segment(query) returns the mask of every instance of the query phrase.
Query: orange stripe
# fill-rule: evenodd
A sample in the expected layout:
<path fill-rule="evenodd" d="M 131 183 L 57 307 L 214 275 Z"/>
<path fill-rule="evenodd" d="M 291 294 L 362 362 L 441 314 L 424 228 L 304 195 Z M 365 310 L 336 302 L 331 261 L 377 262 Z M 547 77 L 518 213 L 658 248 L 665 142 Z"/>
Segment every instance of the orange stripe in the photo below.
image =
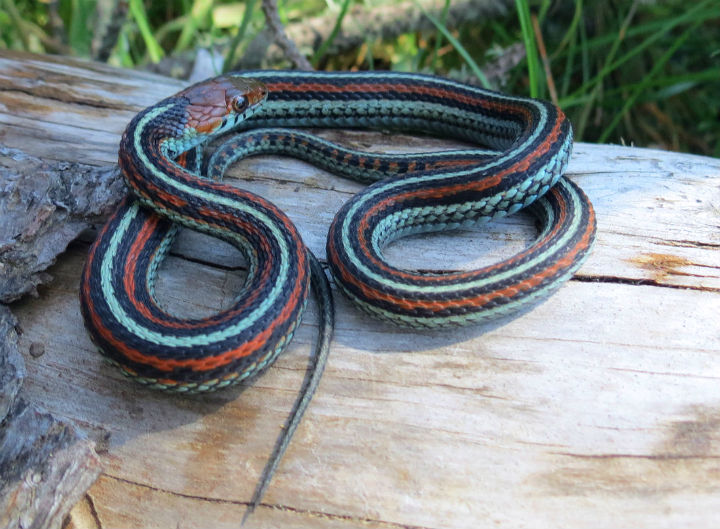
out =
<path fill-rule="evenodd" d="M 305 247 L 301 244 L 297 250 L 298 274 L 287 304 L 264 331 L 257 336 L 233 349 L 209 358 L 187 359 L 163 359 L 142 353 L 116 338 L 104 324 L 96 312 L 89 285 L 90 265 L 95 256 L 95 250 L 100 238 L 91 250 L 81 291 L 93 328 L 115 351 L 131 361 L 168 372 L 178 368 L 190 368 L 195 371 L 208 371 L 232 362 L 239 358 L 250 356 L 260 349 L 269 339 L 276 328 L 287 320 L 298 305 L 304 301 L 308 291 L 308 265 Z M 147 240 L 151 233 L 151 221 L 141 228 L 138 238 Z M 132 292 L 133 305 L 140 310 L 140 305 L 134 297 L 134 281 L 127 282 L 127 276 L 125 286 L 128 293 Z M 135 240 L 133 255 L 135 257 L 142 243 Z M 238 222 L 236 216 L 219 214 L 221 217 Z M 106 232 L 108 223 L 102 233 Z M 252 293 L 256 297 L 260 293 Z M 160 321 L 161 325 L 168 323 Z"/>
<path fill-rule="evenodd" d="M 543 143 L 536 150 L 506 169 L 496 174 L 478 181 L 462 183 L 435 189 L 420 189 L 390 196 L 379 202 L 366 212 L 358 224 L 357 236 L 360 243 L 359 247 L 365 256 L 378 268 L 393 276 L 425 282 L 433 282 L 428 276 L 413 274 L 389 267 L 383 262 L 375 258 L 371 251 L 371 246 L 366 239 L 364 233 L 370 228 L 368 219 L 386 207 L 393 203 L 416 198 L 424 199 L 429 198 L 444 198 L 457 192 L 472 191 L 482 191 L 499 184 L 504 176 L 511 173 L 527 171 L 533 160 L 547 151 L 557 140 L 563 120 L 557 120 L 552 130 Z"/>
<path fill-rule="evenodd" d="M 242 344 L 236 348 L 212 357 L 193 359 L 162 359 L 155 356 L 146 355 L 139 351 L 132 348 L 115 337 L 108 328 L 104 326 L 94 309 L 94 305 L 91 298 L 87 300 L 88 311 L 94 328 L 115 350 L 125 356 L 128 360 L 164 371 L 169 372 L 177 368 L 190 368 L 195 371 L 208 371 L 228 364 L 240 358 L 252 355 L 269 340 L 277 326 L 287 320 L 292 312 L 307 294 L 306 267 L 300 270 L 299 276 L 288 303 L 268 328 L 251 340 Z"/>
<path fill-rule="evenodd" d="M 595 221 L 594 212 L 591 207 L 589 222 L 582 239 L 572 250 L 561 259 L 549 267 L 532 277 L 501 290 L 477 296 L 473 298 L 436 301 L 411 300 L 397 297 L 366 285 L 353 276 L 342 266 L 339 270 L 344 283 L 353 285 L 361 291 L 366 299 L 383 301 L 405 310 L 425 309 L 435 311 L 466 305 L 481 306 L 499 297 L 511 297 L 517 295 L 520 291 L 529 289 L 537 285 L 544 279 L 551 276 L 557 271 L 572 265 L 575 256 L 582 250 L 587 248 Z M 553 237 L 563 225 L 567 216 L 566 204 L 564 200 L 559 199 L 560 211 L 558 221 L 552 231 L 530 248 L 508 260 L 478 270 L 462 273 L 444 275 L 440 278 L 429 276 L 418 276 L 430 284 L 434 282 L 443 282 L 449 279 L 464 279 L 474 277 L 480 278 L 498 267 L 506 266 L 530 253 Z M 335 263 L 341 263 L 337 258 L 337 250 L 332 238 L 329 249 Z M 554 188 L 550 192 L 558 193 Z"/>

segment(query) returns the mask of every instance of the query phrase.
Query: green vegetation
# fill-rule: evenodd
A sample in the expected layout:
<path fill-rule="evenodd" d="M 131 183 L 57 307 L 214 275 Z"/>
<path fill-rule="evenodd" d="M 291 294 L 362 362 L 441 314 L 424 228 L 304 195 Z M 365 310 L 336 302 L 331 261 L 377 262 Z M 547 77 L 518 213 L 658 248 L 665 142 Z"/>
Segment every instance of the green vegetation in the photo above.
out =
<path fill-rule="evenodd" d="M 329 49 L 350 9 L 358 2 L 376 10 L 399 3 L 389 0 L 280 0 L 279 15 L 284 24 L 298 23 L 310 17 L 327 15 L 332 32 L 308 57 L 315 67 L 333 69 L 389 69 L 424 71 L 476 79 L 476 83 L 514 93 L 553 99 L 566 111 L 574 123 L 578 140 L 593 142 L 620 142 L 643 146 L 653 146 L 720 157 L 720 3 L 716 0 L 605 0 L 514 0 L 506 17 L 467 21 L 458 27 L 447 27 L 447 16 L 452 0 L 446 0 L 442 12 L 424 13 L 432 22 L 432 29 L 401 34 L 390 39 L 370 38 L 359 48 L 330 56 Z M 96 56 L 110 19 L 118 25 L 118 31 L 107 47 L 108 62 L 123 67 L 140 67 L 197 47 L 221 46 L 226 51 L 227 64 L 234 64 L 266 23 L 258 0 L 172 0 L 165 2 L 127 0 L 127 18 L 117 18 L 111 13 L 117 3 L 110 0 L 0 0 L 0 47 L 37 52 L 69 54 L 84 57 Z M 492 78 L 488 72 L 521 43 L 526 55 Z"/>

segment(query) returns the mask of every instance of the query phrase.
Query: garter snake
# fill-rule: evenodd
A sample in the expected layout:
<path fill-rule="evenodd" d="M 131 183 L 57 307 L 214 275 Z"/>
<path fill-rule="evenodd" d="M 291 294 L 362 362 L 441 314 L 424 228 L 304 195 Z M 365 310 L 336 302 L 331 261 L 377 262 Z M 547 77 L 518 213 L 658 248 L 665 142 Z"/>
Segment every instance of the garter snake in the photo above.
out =
<path fill-rule="evenodd" d="M 343 73 L 272 71 L 231 73 L 193 86 L 140 112 L 129 124 L 120 142 L 119 163 L 131 194 L 107 222 L 91 249 L 82 278 L 81 306 L 88 331 L 101 352 L 129 376 L 153 388 L 186 393 L 209 391 L 251 378 L 267 368 L 290 341 L 303 313 L 312 279 L 322 307 L 321 335 L 313 368 L 261 478 L 248 512 L 258 503 L 320 379 L 332 330 L 332 300 L 325 275 L 288 217 L 268 200 L 219 181 L 228 165 L 239 158 L 270 152 L 301 158 L 337 174 L 371 184 L 344 204 L 330 226 L 327 242 L 327 262 L 338 287 L 363 310 L 382 319 L 410 327 L 437 328 L 491 320 L 522 310 L 559 287 L 582 263 L 594 241 L 595 217 L 589 201 L 577 186 L 562 176 L 572 148 L 572 128 L 560 109 L 540 100 L 508 96 L 437 77 L 402 73 Z M 162 309 L 154 299 L 156 270 L 168 252 L 178 224 L 229 241 L 245 255 L 249 270 L 245 284 L 232 307 L 206 319 L 180 319 Z M 448 230 L 478 224 L 530 207 L 543 229 L 531 247 L 502 262 L 467 272 L 422 273 L 391 266 L 383 256 L 383 246 L 411 233 Z M 466 141 L 477 147 L 430 153 L 382 154 L 351 150 L 295 128 L 361 128 L 414 131 Z M 234 133 L 208 157 L 203 157 L 203 145 L 226 132 Z"/>

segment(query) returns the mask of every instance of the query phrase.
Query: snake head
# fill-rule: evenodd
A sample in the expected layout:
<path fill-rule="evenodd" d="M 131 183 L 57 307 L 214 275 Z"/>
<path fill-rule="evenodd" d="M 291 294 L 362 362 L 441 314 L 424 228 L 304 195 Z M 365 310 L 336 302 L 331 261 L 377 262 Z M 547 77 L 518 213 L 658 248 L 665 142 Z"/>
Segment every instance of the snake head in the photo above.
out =
<path fill-rule="evenodd" d="M 267 96 L 267 88 L 260 81 L 233 75 L 224 75 L 190 86 L 157 105 L 166 109 L 162 117 L 163 122 L 155 126 L 161 148 L 165 156 L 172 159 L 200 144 L 210 141 L 214 137 L 231 130 L 244 120 L 252 115 L 261 105 Z M 134 121 L 143 119 L 140 113 Z M 168 100 L 173 103 L 167 105 Z"/>
<path fill-rule="evenodd" d="M 186 113 L 186 130 L 190 130 L 199 135 L 214 136 L 230 130 L 257 110 L 267 96 L 267 88 L 258 80 L 229 75 L 217 77 L 191 86 L 180 92 L 176 96 L 187 100 Z"/>

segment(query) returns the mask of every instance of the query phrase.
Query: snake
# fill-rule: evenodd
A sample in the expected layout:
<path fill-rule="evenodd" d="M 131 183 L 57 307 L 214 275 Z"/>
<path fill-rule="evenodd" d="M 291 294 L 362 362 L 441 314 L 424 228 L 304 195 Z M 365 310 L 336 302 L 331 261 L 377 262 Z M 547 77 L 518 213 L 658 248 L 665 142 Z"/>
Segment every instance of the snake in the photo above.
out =
<path fill-rule="evenodd" d="M 393 72 L 315 72 L 266 70 L 233 72 L 191 86 L 141 111 L 130 121 L 119 144 L 119 167 L 130 192 L 104 226 L 90 249 L 81 280 L 80 301 L 87 332 L 102 354 L 127 376 L 154 389 L 180 393 L 203 393 L 251 380 L 268 369 L 286 347 L 300 323 L 311 290 L 319 298 L 320 322 L 315 352 L 299 395 L 257 484 L 246 515 L 258 505 L 316 389 L 326 362 L 335 320 L 329 278 L 287 215 L 269 200 L 220 180 L 229 166 L 241 159 L 266 153 L 296 157 L 342 177 L 369 184 L 342 205 L 330 225 L 326 245 L 327 267 L 337 288 L 362 311 L 393 324 L 422 330 L 498 321 L 524 312 L 551 294 L 575 273 L 591 252 L 597 224 L 591 203 L 578 186 L 564 176 L 573 144 L 571 123 L 557 106 L 541 100 L 508 95 L 433 75 Z M 181 318 L 164 309 L 156 299 L 154 282 L 181 226 L 234 244 L 247 260 L 247 277 L 231 306 L 207 318 Z M 529 211 L 537 220 L 539 235 L 527 248 L 503 261 L 469 271 L 417 271 L 392 265 L 382 252 L 393 241 L 413 234 L 460 229 L 479 225 L 521 210 Z M 433 152 L 395 153 L 366 152 L 334 143 L 311 131 L 320 128 L 345 128 L 417 133 L 458 140 L 468 147 Z"/>

